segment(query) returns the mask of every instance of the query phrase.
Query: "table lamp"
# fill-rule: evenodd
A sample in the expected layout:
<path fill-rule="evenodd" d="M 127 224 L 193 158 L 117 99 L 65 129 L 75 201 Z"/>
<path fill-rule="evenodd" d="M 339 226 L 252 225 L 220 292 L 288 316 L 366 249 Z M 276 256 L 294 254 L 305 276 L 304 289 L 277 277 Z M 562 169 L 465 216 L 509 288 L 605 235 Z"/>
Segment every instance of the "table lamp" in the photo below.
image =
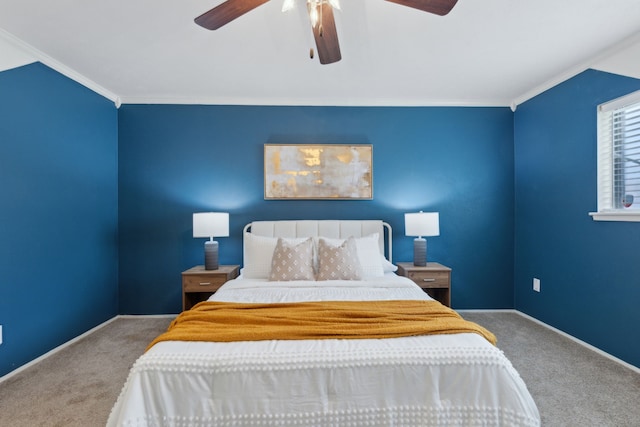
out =
<path fill-rule="evenodd" d="M 420 212 L 416 213 L 405 213 L 405 236 L 417 236 L 414 240 L 414 266 L 426 266 L 427 260 L 427 245 L 426 240 L 423 236 L 439 236 L 439 212 Z"/>
<path fill-rule="evenodd" d="M 204 250 L 205 270 L 215 270 L 219 268 L 218 257 L 218 242 L 213 240 L 214 237 L 225 237 L 229 236 L 229 213 L 208 212 L 204 213 L 193 213 L 193 238 L 209 237 L 209 240 L 205 242 Z"/>

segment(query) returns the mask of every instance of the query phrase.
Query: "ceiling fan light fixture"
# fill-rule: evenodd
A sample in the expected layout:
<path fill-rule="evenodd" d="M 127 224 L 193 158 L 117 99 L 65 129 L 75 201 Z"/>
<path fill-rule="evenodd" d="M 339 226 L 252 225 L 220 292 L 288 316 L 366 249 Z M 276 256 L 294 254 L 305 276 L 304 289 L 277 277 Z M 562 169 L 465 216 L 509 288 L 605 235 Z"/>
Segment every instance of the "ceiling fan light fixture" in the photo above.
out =
<path fill-rule="evenodd" d="M 311 24 L 314 28 L 317 24 L 319 19 L 318 7 L 319 2 L 315 0 L 308 0 L 308 4 L 309 14 L 311 22 Z"/>
<path fill-rule="evenodd" d="M 286 12 L 293 9 L 295 6 L 295 0 L 284 0 L 284 2 L 282 8 L 282 12 Z"/>
<path fill-rule="evenodd" d="M 341 10 L 339 0 L 328 0 L 329 3 L 334 9 Z"/>
<path fill-rule="evenodd" d="M 307 0 L 307 4 L 312 27 L 316 27 L 319 21 L 322 21 L 322 9 L 323 5 L 328 5 L 334 9 L 340 10 L 340 5 L 339 0 Z M 287 2 L 291 0 L 285 0 Z"/>
<path fill-rule="evenodd" d="M 317 55 L 321 64 L 330 64 L 342 60 L 333 10 L 340 9 L 340 0 L 307 0 L 307 7 L 312 26 L 312 30 L 317 50 Z M 215 30 L 223 26 L 263 4 L 270 0 L 225 0 L 212 9 L 195 18 L 195 23 L 209 30 Z M 385 0 L 398 4 L 442 16 L 447 14 L 456 4 L 459 0 Z M 282 11 L 288 11 L 294 8 L 296 0 L 283 0 Z M 313 58 L 313 48 L 309 54 Z"/>

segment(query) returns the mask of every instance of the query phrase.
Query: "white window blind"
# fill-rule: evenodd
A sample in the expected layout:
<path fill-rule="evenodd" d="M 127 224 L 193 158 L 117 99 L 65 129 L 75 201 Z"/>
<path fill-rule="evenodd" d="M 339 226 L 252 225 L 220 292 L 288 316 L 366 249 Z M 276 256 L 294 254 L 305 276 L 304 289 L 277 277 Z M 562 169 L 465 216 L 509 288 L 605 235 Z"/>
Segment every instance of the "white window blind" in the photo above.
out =
<path fill-rule="evenodd" d="M 594 219 L 619 220 L 635 221 L 640 220 L 640 91 L 598 106 L 598 212 L 593 214 Z"/>

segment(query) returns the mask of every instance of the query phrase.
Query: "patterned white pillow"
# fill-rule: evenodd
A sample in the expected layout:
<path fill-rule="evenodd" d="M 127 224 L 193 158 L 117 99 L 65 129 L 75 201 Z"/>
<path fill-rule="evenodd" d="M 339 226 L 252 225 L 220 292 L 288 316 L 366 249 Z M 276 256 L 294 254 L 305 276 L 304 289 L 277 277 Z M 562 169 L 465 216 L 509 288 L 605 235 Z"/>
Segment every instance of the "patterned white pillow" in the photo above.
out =
<path fill-rule="evenodd" d="M 313 265 L 313 240 L 310 238 L 300 243 L 294 243 L 288 242 L 279 237 L 273 254 L 269 279 L 271 281 L 315 280 Z"/>
<path fill-rule="evenodd" d="M 380 277 L 384 275 L 384 269 L 379 244 L 379 233 L 374 233 L 364 237 L 354 238 L 356 245 L 358 257 L 362 270 L 362 277 Z M 341 239 L 332 239 L 324 238 L 327 242 L 334 246 L 340 245 L 345 240 Z"/>
<path fill-rule="evenodd" d="M 318 242 L 318 273 L 317 280 L 321 281 L 326 280 L 362 280 L 362 269 L 359 261 L 356 243 L 354 238 L 350 237 L 338 246 L 334 246 L 326 239 L 320 238 Z"/>

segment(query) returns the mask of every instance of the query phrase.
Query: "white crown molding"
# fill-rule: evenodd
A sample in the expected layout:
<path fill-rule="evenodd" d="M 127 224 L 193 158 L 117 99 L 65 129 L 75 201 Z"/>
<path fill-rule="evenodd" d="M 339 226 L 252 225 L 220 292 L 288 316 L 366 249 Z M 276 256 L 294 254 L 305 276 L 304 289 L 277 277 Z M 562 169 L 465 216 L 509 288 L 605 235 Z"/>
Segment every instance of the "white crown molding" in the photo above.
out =
<path fill-rule="evenodd" d="M 37 61 L 37 59 L 27 53 L 13 42 L 5 38 L 0 31 L 0 72 L 9 70 L 23 66 Z"/>
<path fill-rule="evenodd" d="M 102 96 L 114 102 L 117 108 L 119 105 L 119 97 L 112 92 L 53 58 L 4 30 L 0 28 L 0 38 L 17 47 L 40 62 L 56 71 L 93 91 Z"/>
<path fill-rule="evenodd" d="M 184 105 L 234 105 L 257 106 L 321 106 L 354 107 L 510 107 L 510 102 L 506 100 L 484 100 L 471 102 L 458 100 L 441 100 L 424 102 L 418 99 L 392 99 L 388 98 L 372 99 L 346 99 L 342 100 L 328 99 L 321 100 L 314 98 L 282 98 L 278 99 L 270 98 L 241 98 L 237 97 L 219 98 L 175 97 L 166 98 L 158 97 L 134 97 L 122 96 L 120 100 L 121 104 L 133 104 L 154 105 L 161 104 Z"/>
<path fill-rule="evenodd" d="M 513 100 L 511 104 L 513 112 L 517 106 L 534 97 L 569 79 L 586 70 L 593 67 L 598 63 L 640 42 L 640 31 L 624 40 L 604 50 L 587 60 L 577 64 L 564 72 L 533 88 L 529 90 Z"/>

